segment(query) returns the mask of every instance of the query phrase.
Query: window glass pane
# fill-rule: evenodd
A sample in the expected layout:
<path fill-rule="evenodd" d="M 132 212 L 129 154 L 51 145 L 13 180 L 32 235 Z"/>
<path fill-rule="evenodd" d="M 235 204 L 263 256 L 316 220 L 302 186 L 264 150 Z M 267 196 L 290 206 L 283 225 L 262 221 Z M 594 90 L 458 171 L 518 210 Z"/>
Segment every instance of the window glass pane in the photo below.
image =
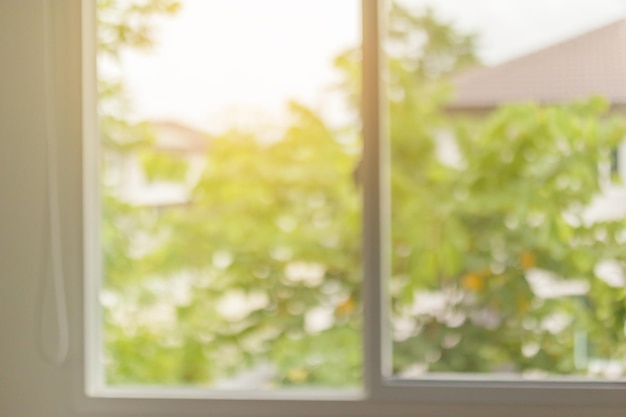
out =
<path fill-rule="evenodd" d="M 506 0 L 397 0 L 389 10 L 387 49 L 390 69 L 388 88 L 390 119 L 392 217 L 392 250 L 390 288 L 392 299 L 393 376 L 407 379 L 463 373 L 488 374 L 496 378 L 553 378 L 609 380 L 623 378 L 626 361 L 626 293 L 624 289 L 626 260 L 626 190 L 623 181 L 624 106 L 626 102 L 626 27 L 623 2 L 608 0 Z"/>
<path fill-rule="evenodd" d="M 227 0 L 98 0 L 99 111 L 101 126 L 101 185 L 103 274 L 99 302 L 103 320 L 98 347 L 101 351 L 103 383 L 108 386 L 199 386 L 218 389 L 251 390 L 306 387 L 357 387 L 361 382 L 360 227 L 361 214 L 357 168 L 361 148 L 357 108 L 360 31 L 360 6 L 358 0 Z"/>

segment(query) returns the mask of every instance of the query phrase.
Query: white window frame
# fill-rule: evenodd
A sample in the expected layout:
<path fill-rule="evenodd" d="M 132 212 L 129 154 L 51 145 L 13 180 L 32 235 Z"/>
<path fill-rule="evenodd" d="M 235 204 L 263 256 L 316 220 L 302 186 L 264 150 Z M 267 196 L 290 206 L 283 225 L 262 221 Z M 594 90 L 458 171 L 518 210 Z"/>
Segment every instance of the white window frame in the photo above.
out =
<path fill-rule="evenodd" d="M 96 0 L 80 0 L 82 40 L 83 205 L 84 273 L 83 303 L 84 313 L 82 329 L 74 329 L 85 342 L 75 350 L 78 360 L 73 395 L 77 410 L 87 415 L 126 416 L 290 416 L 404 416 L 408 415 L 433 416 L 527 416 L 611 416 L 626 415 L 626 384 L 553 381 L 496 380 L 489 376 L 460 376 L 453 380 L 434 376 L 418 381 L 395 380 L 391 378 L 391 339 L 388 333 L 389 310 L 384 281 L 389 269 L 389 208 L 388 153 L 383 92 L 384 68 L 380 45 L 383 31 L 382 19 L 385 0 L 362 0 L 363 38 L 363 55 L 362 114 L 364 145 L 364 206 L 363 223 L 364 311 L 363 347 L 364 353 L 364 388 L 359 393 L 331 392 L 299 393 L 286 394 L 280 391 L 267 393 L 208 391 L 197 389 L 113 389 L 94 386 L 93 370 L 101 368 L 91 353 L 97 351 L 98 331 L 94 331 L 102 321 L 101 313 L 95 302 L 98 292 L 101 260 L 98 227 L 100 216 L 98 168 L 98 123 L 96 113 Z"/>

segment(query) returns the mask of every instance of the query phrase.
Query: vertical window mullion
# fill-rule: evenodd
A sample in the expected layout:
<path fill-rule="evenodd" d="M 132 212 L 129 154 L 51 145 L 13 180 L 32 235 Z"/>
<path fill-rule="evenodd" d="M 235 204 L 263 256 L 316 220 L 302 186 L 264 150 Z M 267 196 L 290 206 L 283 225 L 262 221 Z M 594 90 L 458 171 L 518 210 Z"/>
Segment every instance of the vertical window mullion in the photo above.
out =
<path fill-rule="evenodd" d="M 384 0 L 363 0 L 362 89 L 362 122 L 364 146 L 363 153 L 363 216 L 364 322 L 364 374 L 365 388 L 368 398 L 381 398 L 383 384 L 383 375 L 389 368 L 387 362 L 390 357 L 388 353 L 389 341 L 385 331 L 387 319 L 387 298 L 383 279 L 387 270 L 385 213 L 388 205 L 386 174 L 386 152 L 383 93 L 383 63 L 381 47 Z"/>

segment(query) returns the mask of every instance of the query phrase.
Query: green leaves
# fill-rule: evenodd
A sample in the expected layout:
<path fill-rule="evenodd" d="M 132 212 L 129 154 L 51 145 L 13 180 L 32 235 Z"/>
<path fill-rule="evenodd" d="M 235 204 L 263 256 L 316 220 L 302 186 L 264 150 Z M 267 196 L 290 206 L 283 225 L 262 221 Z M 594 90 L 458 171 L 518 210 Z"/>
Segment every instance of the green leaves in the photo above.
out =
<path fill-rule="evenodd" d="M 143 271 L 145 285 L 161 281 L 176 286 L 180 277 L 187 276 L 190 296 L 185 305 L 177 305 L 177 317 L 168 325 L 181 341 L 174 357 L 180 369 L 189 369 L 178 376 L 180 384 L 202 384 L 219 383 L 268 363 L 275 368 L 274 384 L 355 386 L 360 376 L 359 261 L 360 206 L 358 192 L 352 180 L 356 159 L 312 111 L 295 103 L 290 106 L 292 122 L 279 140 L 269 143 L 258 140 L 252 132 L 231 131 L 213 139 L 204 164 L 205 168 L 186 206 L 162 209 L 148 231 L 158 243 L 151 251 L 133 260 L 133 267 Z M 173 156 L 144 152 L 143 166 L 146 174 L 175 181 L 178 167 Z M 165 308 L 174 302 L 162 296 L 155 299 L 153 307 Z M 345 354 L 325 350 L 341 341 L 347 343 L 342 348 Z M 115 361 L 134 361 L 135 351 L 128 351 L 128 356 L 119 355 Z M 132 292 L 129 284 L 119 292 L 127 296 Z M 111 376 L 111 382 L 123 376 Z M 130 373 L 122 378 L 133 379 Z"/>
<path fill-rule="evenodd" d="M 623 221 L 588 220 L 584 210 L 602 190 L 607 178 L 602 178 L 599 169 L 606 160 L 607 150 L 616 146 L 624 136 L 624 122 L 609 115 L 607 103 L 599 98 L 562 106 L 543 106 L 528 104 L 503 106 L 485 119 L 465 121 L 456 131 L 455 137 L 460 155 L 457 165 L 443 168 L 432 153 L 412 154 L 409 162 L 405 149 L 424 145 L 412 145 L 416 137 L 392 135 L 392 192 L 393 200 L 392 239 L 396 242 L 408 242 L 415 249 L 408 258 L 397 252 L 393 259 L 393 276 L 411 278 L 402 285 L 409 292 L 453 290 L 466 295 L 460 303 L 447 306 L 465 319 L 457 332 L 463 341 L 426 368 L 458 372 L 491 372 L 503 366 L 522 373 L 525 369 L 540 369 L 546 372 L 573 373 L 582 371 L 574 368 L 572 340 L 562 341 L 567 329 L 552 333 L 542 330 L 528 330 L 523 323 L 528 315 L 542 322 L 559 313 L 575 321 L 579 331 L 596 334 L 596 327 L 605 328 L 608 315 L 620 316 L 616 309 L 605 315 L 597 308 L 579 309 L 573 319 L 572 298 L 555 293 L 546 309 L 544 297 L 534 289 L 528 275 L 537 269 L 549 272 L 559 283 L 554 289 L 565 288 L 569 280 L 581 280 L 592 287 L 596 279 L 594 270 L 597 260 L 624 250 L 619 237 L 623 232 Z M 394 358 L 399 373 L 410 363 L 427 363 L 428 349 L 422 353 L 420 346 L 444 344 L 445 328 L 452 328 L 443 315 L 431 322 L 429 328 L 443 327 L 437 331 L 419 332 L 414 338 L 398 342 Z M 432 120 L 415 111 L 413 118 L 422 120 L 423 140 L 435 145 L 441 140 L 439 124 L 427 124 Z M 493 357 L 492 363 L 457 360 L 462 348 L 484 358 Z M 404 294 L 395 299 L 397 312 L 416 302 Z M 533 339 L 539 351 L 549 352 L 550 361 L 542 354 L 526 355 L 532 350 L 522 341 Z M 617 319 L 612 332 L 622 333 L 623 321 Z M 602 302 L 614 306 L 614 301 L 603 298 Z M 449 129 L 455 126 L 456 120 L 448 120 Z M 472 320 L 483 315 L 490 320 Z M 419 210 L 420 215 L 405 215 Z M 606 341 L 593 341 L 600 346 Z M 532 336 L 538 331 L 542 337 Z"/>
<path fill-rule="evenodd" d="M 422 372 L 511 372 L 586 373 L 573 358 L 576 345 L 587 339 L 592 358 L 623 358 L 626 351 L 624 329 L 626 293 L 602 280 L 597 264 L 607 260 L 616 262 L 623 275 L 626 261 L 623 220 L 589 219 L 587 208 L 606 186 L 600 169 L 626 134 L 624 121 L 610 113 L 609 103 L 599 97 L 556 107 L 525 103 L 503 106 L 485 118 L 460 120 L 444 112 L 451 93 L 449 77 L 476 61 L 473 35 L 463 35 L 430 12 L 416 13 L 394 4 L 390 17 L 389 73 L 391 170 L 391 275 L 388 282 L 392 296 L 393 367 L 396 373 L 413 376 Z M 133 206 L 111 191 L 103 200 L 103 245 L 106 276 L 105 331 L 107 378 L 110 384 L 212 385 L 271 366 L 263 386 L 355 386 L 362 377 L 361 330 L 361 198 L 352 176 L 358 164 L 358 138 L 353 126 L 337 131 L 329 129 L 321 118 L 303 105 L 291 102 L 289 123 L 280 136 L 264 141 L 261 132 L 234 129 L 212 139 L 202 172 L 185 205 L 158 208 Z M 150 126 L 130 123 L 124 118 L 121 83 L 101 85 L 103 147 L 120 155 L 140 155 L 142 173 L 152 180 L 184 183 L 190 168 L 184 158 L 156 151 Z M 123 6 L 115 0 L 101 0 L 101 52 L 115 57 L 121 48 L 150 46 L 149 17 L 174 12 L 178 3 L 164 0 Z M 339 87 L 356 110 L 360 93 L 360 53 L 354 48 L 334 61 L 344 77 Z"/>
<path fill-rule="evenodd" d="M 116 0 L 97 0 L 98 20 L 98 52 L 101 57 L 105 56 L 117 59 L 119 53 L 125 48 L 150 48 L 153 44 L 153 20 L 155 16 L 175 14 L 181 8 L 181 2 L 174 0 L 151 0 L 140 3 Z"/>
<path fill-rule="evenodd" d="M 188 172 L 188 163 L 182 158 L 148 149 L 144 149 L 140 155 L 140 162 L 147 179 L 150 181 L 157 181 L 157 180 L 173 182 L 182 182 L 186 179 Z"/>

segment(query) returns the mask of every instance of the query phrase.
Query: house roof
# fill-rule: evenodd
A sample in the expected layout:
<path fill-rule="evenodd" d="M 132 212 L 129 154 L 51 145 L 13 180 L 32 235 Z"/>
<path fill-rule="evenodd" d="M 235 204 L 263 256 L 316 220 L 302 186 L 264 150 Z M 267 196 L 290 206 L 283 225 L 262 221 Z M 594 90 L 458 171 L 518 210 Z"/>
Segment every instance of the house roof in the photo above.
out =
<path fill-rule="evenodd" d="M 501 104 L 506 103 L 532 100 L 536 102 L 548 104 L 565 102 L 574 99 L 598 95 L 605 97 L 614 105 L 626 105 L 626 18 L 615 22 L 559 43 L 495 66 L 475 69 L 454 79 L 456 94 L 455 98 L 450 106 L 450 110 L 487 110 Z"/>
<path fill-rule="evenodd" d="M 157 121 L 149 123 L 155 130 L 155 149 L 166 152 L 183 153 L 201 153 L 207 150 L 209 143 L 209 138 L 206 134 L 176 122 L 168 121 Z"/>

